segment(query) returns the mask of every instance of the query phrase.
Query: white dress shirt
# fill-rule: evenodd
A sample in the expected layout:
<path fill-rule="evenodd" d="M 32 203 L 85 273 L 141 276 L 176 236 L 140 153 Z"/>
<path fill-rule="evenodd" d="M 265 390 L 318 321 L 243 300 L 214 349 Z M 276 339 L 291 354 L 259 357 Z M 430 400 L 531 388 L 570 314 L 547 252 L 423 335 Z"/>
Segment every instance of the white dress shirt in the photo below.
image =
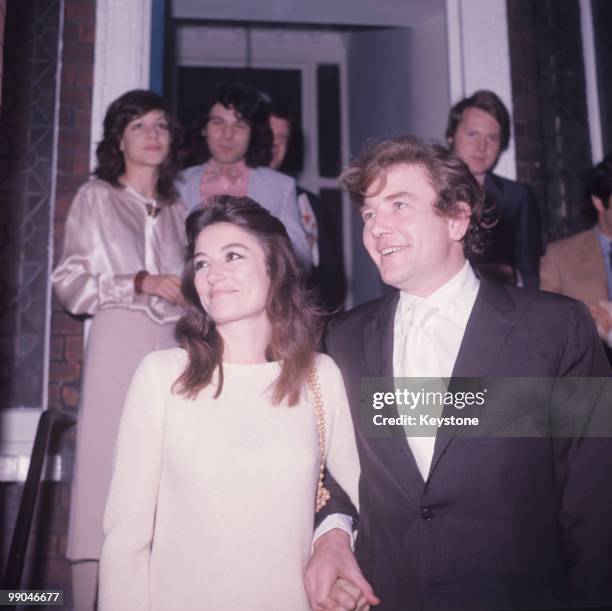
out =
<path fill-rule="evenodd" d="M 446 378 L 451 377 L 467 324 L 478 293 L 479 281 L 467 260 L 461 271 L 425 299 L 401 292 L 394 319 L 393 356 L 393 377 L 427 377 Z M 433 455 L 435 437 L 408 437 L 408 443 L 423 479 L 427 479 Z M 313 541 L 334 528 L 340 528 L 353 536 L 352 519 L 344 514 L 332 514 L 324 519 L 315 531 Z M 419 327 L 415 337 L 413 326 Z M 411 336 L 416 342 L 411 343 Z"/>
<path fill-rule="evenodd" d="M 450 378 L 452 374 L 468 320 L 478 292 L 479 282 L 467 260 L 461 271 L 445 284 L 425 299 L 401 291 L 394 322 L 393 372 L 395 378 L 415 377 L 430 378 Z M 407 440 L 423 479 L 427 479 L 434 451 L 435 437 L 408 436 Z"/>

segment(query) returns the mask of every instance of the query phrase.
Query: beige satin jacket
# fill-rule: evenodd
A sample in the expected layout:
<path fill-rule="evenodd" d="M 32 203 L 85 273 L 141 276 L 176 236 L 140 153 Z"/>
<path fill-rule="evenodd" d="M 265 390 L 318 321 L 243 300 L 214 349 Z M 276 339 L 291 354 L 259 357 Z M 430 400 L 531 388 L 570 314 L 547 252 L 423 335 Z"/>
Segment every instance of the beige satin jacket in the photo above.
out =
<path fill-rule="evenodd" d="M 163 208 L 155 218 L 147 214 L 146 205 L 156 201 L 145 198 L 129 187 L 116 188 L 101 179 L 94 179 L 83 185 L 75 196 L 66 222 L 63 253 L 51 276 L 52 284 L 62 305 L 73 314 L 94 314 L 102 309 L 120 307 L 143 312 L 160 324 L 176 321 L 181 316 L 181 308 L 172 305 L 161 297 L 135 294 L 133 285 L 134 275 L 143 268 L 152 274 L 174 274 L 181 276 L 185 238 L 184 222 L 188 212 L 181 202 Z"/>

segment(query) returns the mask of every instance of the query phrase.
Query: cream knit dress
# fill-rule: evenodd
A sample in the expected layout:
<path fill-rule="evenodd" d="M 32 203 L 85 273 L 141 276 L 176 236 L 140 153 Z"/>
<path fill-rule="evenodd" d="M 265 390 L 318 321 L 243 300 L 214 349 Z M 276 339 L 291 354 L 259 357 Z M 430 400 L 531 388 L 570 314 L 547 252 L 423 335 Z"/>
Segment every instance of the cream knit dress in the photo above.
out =
<path fill-rule="evenodd" d="M 105 611 L 137 610 L 286 611 L 309 611 L 301 579 L 310 553 L 319 462 L 319 446 L 312 402 L 306 394 L 295 407 L 271 405 L 269 388 L 281 369 L 276 362 L 253 365 L 224 364 L 225 383 L 220 398 L 213 399 L 213 388 L 204 389 L 193 402 L 171 394 L 170 387 L 186 363 L 185 353 L 178 348 L 151 353 L 143 361 L 132 382 L 120 426 L 113 476 L 104 521 L 104 539 L 100 571 L 100 610 Z M 359 468 L 350 413 L 340 372 L 329 356 L 317 355 L 317 368 L 326 414 L 327 466 L 356 504 Z"/>

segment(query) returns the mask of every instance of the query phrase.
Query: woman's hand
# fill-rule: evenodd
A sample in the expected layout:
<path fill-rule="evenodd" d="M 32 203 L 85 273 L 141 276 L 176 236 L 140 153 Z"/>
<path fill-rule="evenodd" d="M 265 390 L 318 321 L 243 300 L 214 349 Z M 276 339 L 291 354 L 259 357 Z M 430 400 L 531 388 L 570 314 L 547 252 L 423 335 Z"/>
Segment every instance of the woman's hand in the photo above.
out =
<path fill-rule="evenodd" d="M 364 577 L 359 568 L 349 544 L 349 535 L 345 532 L 338 529 L 332 529 L 317 539 L 313 545 L 313 553 L 308 563 L 304 578 L 305 589 L 312 611 L 324 611 L 365 610 L 370 605 L 377 605 L 381 602 L 374 593 L 371 586 Z"/>
<path fill-rule="evenodd" d="M 171 274 L 161 274 L 157 275 L 149 274 L 142 280 L 142 293 L 150 295 L 154 295 L 162 298 L 174 305 L 183 305 L 186 304 L 180 291 L 181 281 L 178 276 Z"/>

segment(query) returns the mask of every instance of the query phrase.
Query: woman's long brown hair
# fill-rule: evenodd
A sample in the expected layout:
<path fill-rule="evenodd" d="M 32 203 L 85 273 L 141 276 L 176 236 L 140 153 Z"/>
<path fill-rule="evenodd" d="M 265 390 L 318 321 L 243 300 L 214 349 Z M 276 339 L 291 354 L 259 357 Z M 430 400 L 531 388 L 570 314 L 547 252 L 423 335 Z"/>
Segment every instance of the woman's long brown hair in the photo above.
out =
<path fill-rule="evenodd" d="M 206 207 L 197 209 L 190 214 L 185 223 L 188 243 L 182 283 L 182 292 L 187 303 L 186 314 L 177 322 L 176 337 L 179 344 L 188 353 L 188 364 L 173 386 L 173 390 L 186 398 L 194 399 L 200 391 L 211 383 L 214 372 L 218 369 L 218 383 L 215 398 L 221 393 L 223 382 L 223 341 L 210 317 L 203 308 L 195 286 L 194 253 L 197 238 L 203 229 L 216 223 L 231 223 L 255 236 L 264 249 L 270 282 L 266 311 L 271 327 L 271 335 L 266 351 L 267 361 L 280 361 L 281 373 L 273 385 L 272 402 L 276 405 L 286 398 L 288 405 L 295 405 L 298 401 L 321 338 L 322 328 L 322 312 L 316 305 L 307 288 L 305 275 L 299 264 L 284 225 L 264 208 L 248 197 L 218 196 L 210 200 Z"/>

